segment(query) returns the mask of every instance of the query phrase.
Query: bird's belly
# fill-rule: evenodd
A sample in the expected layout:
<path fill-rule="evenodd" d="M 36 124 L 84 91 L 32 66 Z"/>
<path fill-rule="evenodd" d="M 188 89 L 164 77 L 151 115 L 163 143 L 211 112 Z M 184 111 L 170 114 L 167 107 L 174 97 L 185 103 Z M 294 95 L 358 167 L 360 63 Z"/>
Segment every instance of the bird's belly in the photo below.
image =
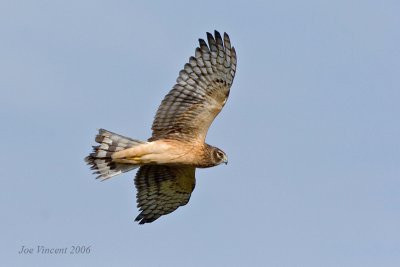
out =
<path fill-rule="evenodd" d="M 165 165 L 172 164 L 194 165 L 195 157 L 196 153 L 194 153 L 193 149 L 193 145 L 177 141 L 171 140 L 156 140 L 158 141 L 149 142 L 135 147 L 129 148 L 115 153 L 111 156 L 115 162 L 139 165 L 150 164 L 161 164 Z"/>

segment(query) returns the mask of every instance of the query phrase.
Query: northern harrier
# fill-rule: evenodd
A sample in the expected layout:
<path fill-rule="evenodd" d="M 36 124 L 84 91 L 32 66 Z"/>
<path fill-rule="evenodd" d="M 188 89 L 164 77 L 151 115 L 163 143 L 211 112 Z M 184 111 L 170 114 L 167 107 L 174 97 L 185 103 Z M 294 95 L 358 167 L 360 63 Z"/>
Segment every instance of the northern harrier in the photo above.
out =
<path fill-rule="evenodd" d="M 141 224 L 153 222 L 161 216 L 172 212 L 180 206 L 187 204 L 195 185 L 195 169 L 212 167 L 228 161 L 226 154 L 221 150 L 205 143 L 206 135 L 209 127 L 226 102 L 235 74 L 237 61 L 235 49 L 231 45 L 229 37 L 225 32 L 223 39 L 219 32 L 215 31 L 214 35 L 207 33 L 208 45 L 203 39 L 199 39 L 199 46 L 195 51 L 195 56 L 190 57 L 189 61 L 179 73 L 176 83 L 171 91 L 166 95 L 158 109 L 152 127 L 152 135 L 147 142 L 129 138 L 101 129 L 94 140 L 101 145 L 93 146 L 93 151 L 85 160 L 97 176 L 103 180 L 139 167 L 135 180 L 135 185 L 137 189 L 137 202 L 140 213 L 135 220 Z"/>

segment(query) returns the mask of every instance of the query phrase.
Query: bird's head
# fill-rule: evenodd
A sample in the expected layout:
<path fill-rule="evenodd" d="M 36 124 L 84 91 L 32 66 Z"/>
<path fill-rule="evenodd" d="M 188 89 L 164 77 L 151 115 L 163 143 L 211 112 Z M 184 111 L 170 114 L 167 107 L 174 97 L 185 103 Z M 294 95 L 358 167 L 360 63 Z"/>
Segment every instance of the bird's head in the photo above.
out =
<path fill-rule="evenodd" d="M 213 159 L 217 166 L 218 165 L 223 163 L 227 164 L 228 162 L 228 158 L 226 154 L 221 149 L 214 147 L 213 154 Z"/>

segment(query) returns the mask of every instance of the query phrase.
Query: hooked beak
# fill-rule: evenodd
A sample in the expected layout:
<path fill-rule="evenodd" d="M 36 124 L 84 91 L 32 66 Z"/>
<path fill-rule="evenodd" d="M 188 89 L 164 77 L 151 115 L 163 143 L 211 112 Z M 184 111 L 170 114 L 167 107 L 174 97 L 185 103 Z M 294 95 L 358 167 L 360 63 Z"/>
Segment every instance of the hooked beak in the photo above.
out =
<path fill-rule="evenodd" d="M 229 158 L 225 157 L 223 163 L 225 163 L 226 166 L 228 163 L 228 159 Z"/>

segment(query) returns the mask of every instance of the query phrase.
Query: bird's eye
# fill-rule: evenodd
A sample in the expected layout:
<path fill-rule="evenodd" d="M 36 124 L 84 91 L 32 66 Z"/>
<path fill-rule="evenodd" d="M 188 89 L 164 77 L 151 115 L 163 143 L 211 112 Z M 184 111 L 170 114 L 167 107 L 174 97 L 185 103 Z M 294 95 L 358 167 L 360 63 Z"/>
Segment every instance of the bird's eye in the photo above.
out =
<path fill-rule="evenodd" d="M 220 159 L 222 159 L 224 156 L 224 154 L 220 151 L 218 151 L 217 154 Z"/>

